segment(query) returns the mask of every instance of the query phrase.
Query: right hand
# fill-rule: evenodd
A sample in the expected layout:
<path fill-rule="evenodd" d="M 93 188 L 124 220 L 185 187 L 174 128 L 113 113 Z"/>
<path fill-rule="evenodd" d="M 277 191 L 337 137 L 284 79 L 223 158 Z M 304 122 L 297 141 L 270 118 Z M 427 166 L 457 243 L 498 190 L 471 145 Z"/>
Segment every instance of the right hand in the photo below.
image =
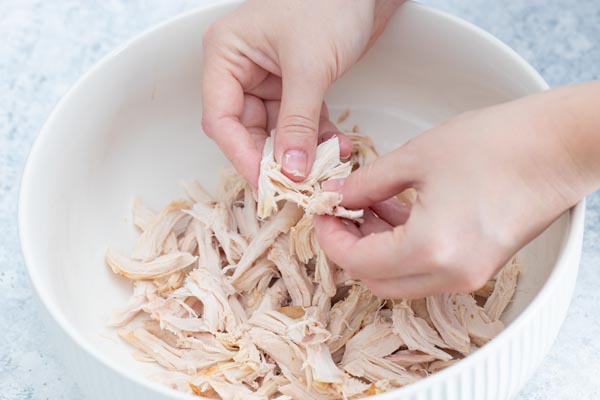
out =
<path fill-rule="evenodd" d="M 376 294 L 384 298 L 414 298 L 441 292 L 470 292 L 478 289 L 521 248 L 544 230 L 562 213 L 600 184 L 600 117 L 596 109 L 600 96 L 600 83 L 590 83 L 550 91 L 492 107 L 463 114 L 440 126 L 423 133 L 396 150 L 355 171 L 344 181 L 326 181 L 325 189 L 340 192 L 343 197 L 342 206 L 353 209 L 372 207 L 381 218 L 373 217 L 367 209 L 364 224 L 359 227 L 330 216 L 315 217 L 315 229 L 321 247 L 331 260 L 353 277 L 362 280 Z M 417 190 L 417 198 L 407 217 L 406 212 L 379 212 L 377 203 L 411 187 Z"/>
<path fill-rule="evenodd" d="M 318 141 L 335 134 L 340 136 L 341 157 L 350 155 L 351 144 L 329 120 L 323 101 L 327 89 L 362 56 L 383 30 L 386 22 L 402 0 L 312 0 L 292 1 L 270 0 L 248 0 L 236 10 L 209 27 L 203 38 L 204 55 L 203 92 L 203 126 L 205 133 L 217 143 L 236 168 L 253 186 L 257 184 L 262 147 L 271 129 L 276 127 L 275 158 L 282 166 L 283 172 L 296 181 L 303 180 L 311 170 Z"/>

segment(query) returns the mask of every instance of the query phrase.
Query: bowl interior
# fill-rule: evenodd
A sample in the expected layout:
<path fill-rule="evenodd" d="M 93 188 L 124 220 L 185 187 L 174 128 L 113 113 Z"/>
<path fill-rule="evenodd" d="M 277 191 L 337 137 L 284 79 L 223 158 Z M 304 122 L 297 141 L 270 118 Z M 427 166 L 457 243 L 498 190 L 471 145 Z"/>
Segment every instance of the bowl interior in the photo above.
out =
<path fill-rule="evenodd" d="M 155 367 L 133 360 L 130 350 L 106 324 L 112 309 L 125 303 L 131 293 L 130 282 L 113 274 L 104 264 L 103 257 L 108 245 L 128 253 L 136 235 L 131 223 L 129 208 L 132 196 L 139 195 L 154 209 L 183 194 L 177 182 L 183 178 L 195 178 L 213 189 L 221 168 L 227 164 L 216 145 L 202 134 L 200 123 L 201 115 L 202 32 L 207 25 L 234 6 L 224 5 L 185 15 L 146 34 L 113 54 L 92 71 L 68 94 L 47 123 L 32 153 L 23 184 L 21 228 L 24 248 L 34 284 L 50 311 L 63 317 L 71 332 L 113 364 L 144 375 Z M 412 2 L 402 8 L 381 38 L 365 58 L 330 90 L 327 99 L 335 116 L 347 106 L 352 112 L 342 127 L 349 128 L 354 124 L 373 137 L 380 150 L 387 151 L 400 145 L 412 136 L 463 111 L 504 101 L 542 90 L 545 84 L 520 58 L 490 37 L 465 24 Z M 552 270 L 567 232 L 569 217 L 564 215 L 522 252 L 521 258 L 525 266 L 514 301 L 505 315 L 506 322 L 513 320 L 529 303 L 544 284 Z"/>

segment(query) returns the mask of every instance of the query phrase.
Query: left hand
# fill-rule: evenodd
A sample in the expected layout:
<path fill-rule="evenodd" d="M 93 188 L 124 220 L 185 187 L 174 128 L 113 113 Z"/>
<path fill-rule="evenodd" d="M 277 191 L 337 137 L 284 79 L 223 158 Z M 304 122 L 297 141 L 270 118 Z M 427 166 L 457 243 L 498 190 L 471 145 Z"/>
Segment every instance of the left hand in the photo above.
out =
<path fill-rule="evenodd" d="M 241 175 L 256 188 L 263 144 L 271 129 L 276 128 L 275 158 L 282 166 L 282 171 L 292 180 L 301 181 L 309 174 L 313 163 L 318 142 L 336 134 L 340 139 L 340 154 L 348 157 L 352 144 L 330 123 L 323 99 L 329 87 L 351 67 L 368 49 L 383 30 L 387 21 L 403 0 L 311 0 L 293 1 L 271 0 L 247 0 L 236 10 L 215 23 L 204 33 L 203 112 L 203 126 L 205 133 L 215 141 Z"/>

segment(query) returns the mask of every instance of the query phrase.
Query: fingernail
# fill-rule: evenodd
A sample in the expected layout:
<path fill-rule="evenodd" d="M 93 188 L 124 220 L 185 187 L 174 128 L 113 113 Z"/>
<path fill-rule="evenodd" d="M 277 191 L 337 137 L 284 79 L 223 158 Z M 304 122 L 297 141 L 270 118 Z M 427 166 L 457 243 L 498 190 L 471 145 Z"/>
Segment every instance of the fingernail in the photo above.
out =
<path fill-rule="evenodd" d="M 323 182 L 322 187 L 325 191 L 336 192 L 341 190 L 344 184 L 345 180 L 345 178 L 342 178 L 338 179 L 333 179 Z"/>
<path fill-rule="evenodd" d="M 298 177 L 306 177 L 307 162 L 308 158 L 307 153 L 302 150 L 293 149 L 291 150 L 287 150 L 284 154 L 282 166 L 284 171 L 293 176 Z"/>

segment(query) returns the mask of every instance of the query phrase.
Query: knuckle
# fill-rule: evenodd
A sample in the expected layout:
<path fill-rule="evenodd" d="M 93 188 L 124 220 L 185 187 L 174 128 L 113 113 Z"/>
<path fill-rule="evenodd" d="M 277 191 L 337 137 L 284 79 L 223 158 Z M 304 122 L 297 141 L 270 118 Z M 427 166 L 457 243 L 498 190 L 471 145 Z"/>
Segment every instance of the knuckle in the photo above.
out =
<path fill-rule="evenodd" d="M 486 267 L 481 265 L 475 266 L 471 264 L 464 264 L 461 268 L 457 268 L 454 272 L 454 275 L 456 283 L 456 289 L 461 292 L 472 292 L 477 290 L 484 286 L 488 279 L 487 269 L 482 267 Z"/>
<path fill-rule="evenodd" d="M 425 247 L 425 251 L 427 251 L 427 256 L 432 269 L 436 271 L 447 272 L 451 271 L 457 266 L 456 257 L 456 247 L 452 240 L 450 239 L 438 237 L 439 238 L 433 238 L 427 241 Z"/>
<path fill-rule="evenodd" d="M 353 187 L 360 188 L 366 188 L 371 187 L 375 177 L 376 177 L 373 164 L 369 163 L 359 168 L 352 176 L 353 183 Z M 368 204 L 372 204 L 378 201 L 374 191 L 369 190 L 360 194 Z"/>
<path fill-rule="evenodd" d="M 363 276 L 362 272 L 361 274 L 361 269 L 355 264 L 348 264 L 343 267 L 344 270 L 349 277 L 353 279 L 361 279 Z"/>
<path fill-rule="evenodd" d="M 300 138 L 311 137 L 316 137 L 318 127 L 318 123 L 309 117 L 298 114 L 292 114 L 283 116 L 278 126 L 278 134 L 282 134 L 288 136 L 294 136 Z"/>
<path fill-rule="evenodd" d="M 213 118 L 204 115 L 202 116 L 201 125 L 203 130 L 206 135 L 207 136 L 212 139 L 214 138 L 215 124 L 215 122 Z"/>

